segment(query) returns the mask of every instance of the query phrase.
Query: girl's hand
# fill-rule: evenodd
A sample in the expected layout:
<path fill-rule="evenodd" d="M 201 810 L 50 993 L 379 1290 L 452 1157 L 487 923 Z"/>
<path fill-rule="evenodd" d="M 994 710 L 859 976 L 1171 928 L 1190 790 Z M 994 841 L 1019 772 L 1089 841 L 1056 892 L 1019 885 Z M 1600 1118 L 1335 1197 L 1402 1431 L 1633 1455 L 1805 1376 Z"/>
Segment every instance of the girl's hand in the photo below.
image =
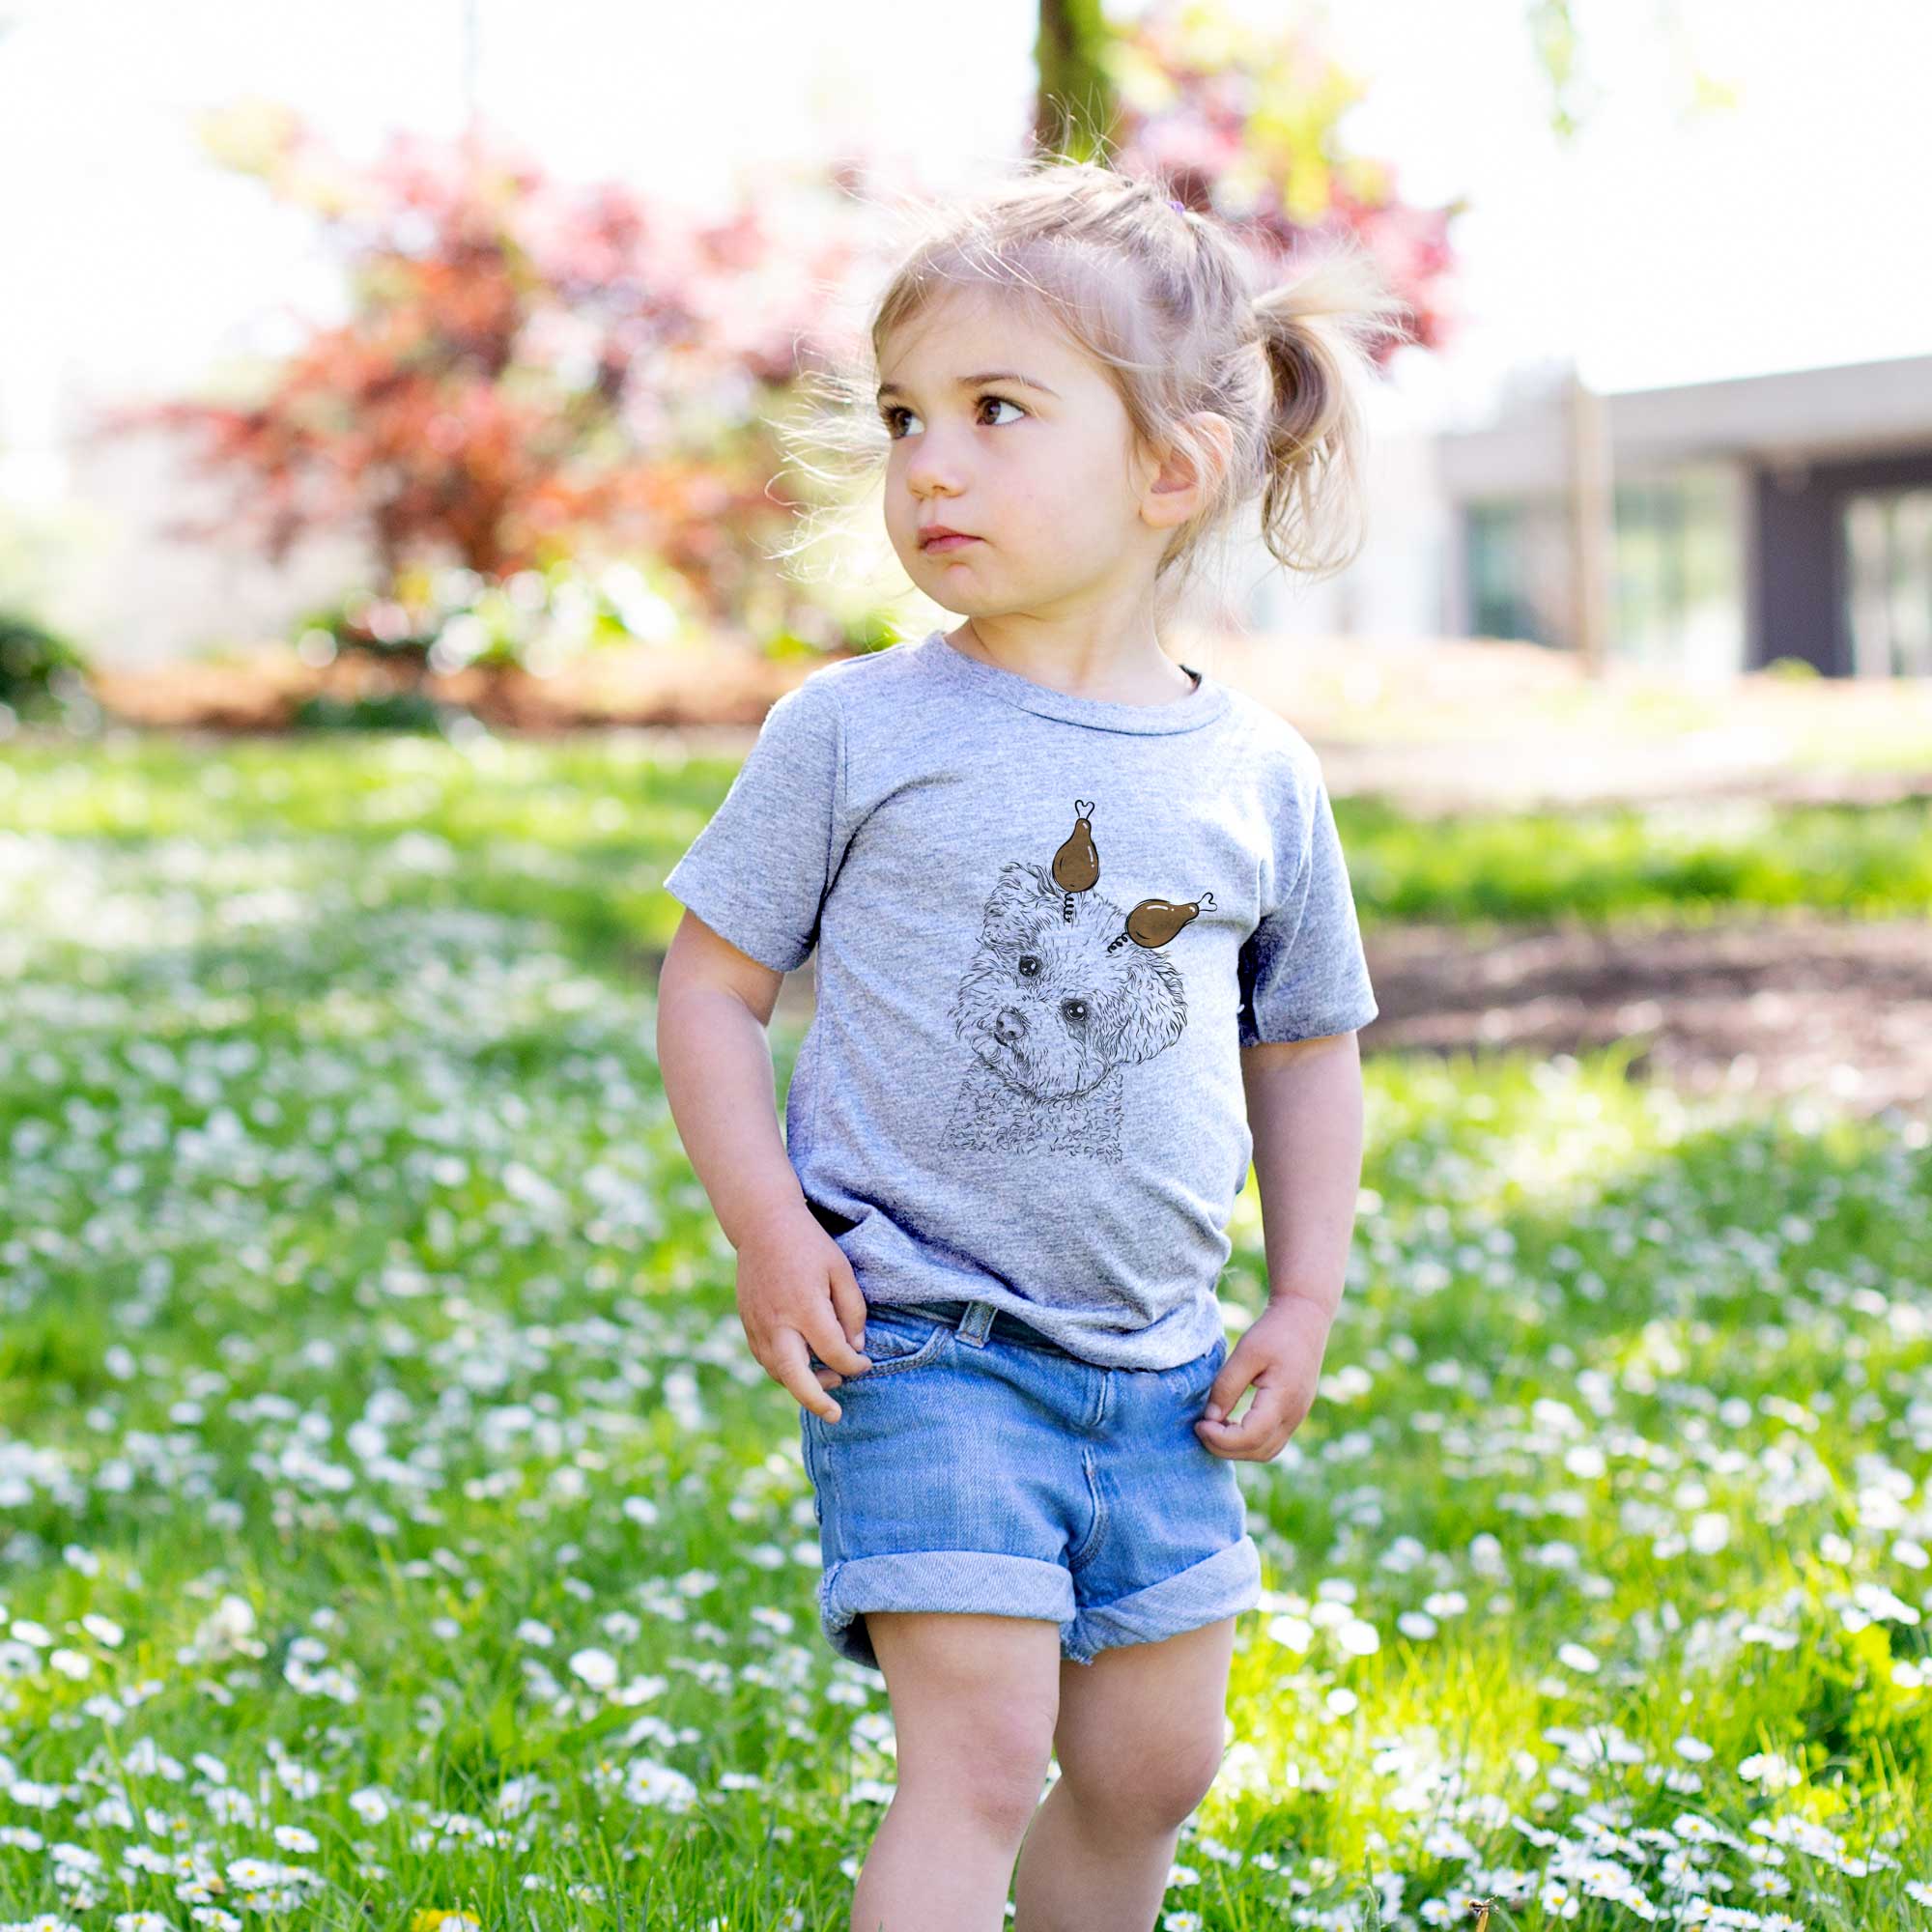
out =
<path fill-rule="evenodd" d="M 1286 1296 L 1270 1303 L 1242 1335 L 1215 1377 L 1205 1411 L 1194 1424 L 1198 1439 L 1213 1454 L 1228 1460 L 1270 1461 L 1279 1453 L 1313 1406 L 1332 1313 L 1306 1297 Z M 1228 1419 L 1234 1406 L 1252 1383 L 1255 1397 L 1238 1423 Z"/>
<path fill-rule="evenodd" d="M 802 1204 L 751 1232 L 738 1249 L 737 1298 L 739 1313 L 754 1358 L 796 1401 L 832 1423 L 839 1420 L 843 1410 L 824 1392 L 849 1376 L 863 1375 L 872 1365 L 862 1351 L 867 1305 L 842 1250 Z M 829 1368 L 814 1368 L 810 1358 L 813 1353 Z"/>

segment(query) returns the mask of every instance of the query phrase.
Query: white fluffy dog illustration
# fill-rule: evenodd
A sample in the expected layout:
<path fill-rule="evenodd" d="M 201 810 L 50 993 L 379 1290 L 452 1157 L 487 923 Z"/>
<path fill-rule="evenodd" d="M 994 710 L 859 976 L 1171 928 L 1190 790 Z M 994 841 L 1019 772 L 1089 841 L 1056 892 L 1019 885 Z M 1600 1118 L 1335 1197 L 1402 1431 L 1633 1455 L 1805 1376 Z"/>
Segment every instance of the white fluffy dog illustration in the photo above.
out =
<path fill-rule="evenodd" d="M 971 1149 L 1076 1151 L 1112 1161 L 1122 1156 L 1122 1068 L 1152 1059 L 1179 1038 L 1187 1021 L 1182 979 L 1165 953 L 1129 931 L 1130 913 L 1088 885 L 1070 891 L 1037 863 L 1006 863 L 984 911 L 980 944 L 956 992 L 951 1017 L 978 1060 L 962 1082 L 946 1132 L 951 1145 Z"/>

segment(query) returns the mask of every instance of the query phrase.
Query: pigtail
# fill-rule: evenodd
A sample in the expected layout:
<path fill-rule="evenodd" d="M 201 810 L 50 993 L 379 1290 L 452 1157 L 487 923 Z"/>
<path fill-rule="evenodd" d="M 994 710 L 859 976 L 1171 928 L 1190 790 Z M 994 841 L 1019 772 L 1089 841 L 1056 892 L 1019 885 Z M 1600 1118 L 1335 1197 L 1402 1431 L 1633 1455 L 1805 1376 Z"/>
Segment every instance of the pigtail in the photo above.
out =
<path fill-rule="evenodd" d="M 1269 553 L 1287 566 L 1320 578 L 1334 575 L 1355 559 L 1365 539 L 1363 475 L 1365 426 L 1360 385 L 1374 374 L 1369 346 L 1409 311 L 1385 282 L 1372 256 L 1351 244 L 1321 257 L 1286 282 L 1256 295 L 1252 303 L 1253 324 L 1273 383 L 1263 459 L 1262 533 Z"/>

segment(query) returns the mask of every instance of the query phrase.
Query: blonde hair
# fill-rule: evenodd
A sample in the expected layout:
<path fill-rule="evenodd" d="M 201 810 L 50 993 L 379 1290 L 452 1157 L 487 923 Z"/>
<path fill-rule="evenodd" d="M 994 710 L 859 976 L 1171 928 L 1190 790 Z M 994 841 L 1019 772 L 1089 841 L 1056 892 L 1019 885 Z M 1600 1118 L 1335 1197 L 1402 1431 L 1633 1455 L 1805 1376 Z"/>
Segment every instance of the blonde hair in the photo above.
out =
<path fill-rule="evenodd" d="M 1317 578 L 1335 575 L 1357 556 L 1364 541 L 1362 382 L 1374 371 L 1368 345 L 1408 312 L 1359 243 L 1336 244 L 1273 283 L 1262 259 L 1227 223 L 1176 202 L 1171 183 L 1157 175 L 1124 175 L 1106 165 L 1048 154 L 961 203 L 914 213 L 917 233 L 874 301 L 858 355 L 806 384 L 815 403 L 830 400 L 802 429 L 780 426 L 781 438 L 811 475 L 816 454 L 852 459 L 845 473 L 867 479 L 883 469 L 891 444 L 875 406 L 879 361 L 891 337 L 946 293 L 989 290 L 1051 323 L 1110 374 L 1142 448 L 1177 452 L 1208 480 L 1203 507 L 1172 536 L 1155 574 L 1184 583 L 1190 564 L 1259 497 L 1262 540 L 1280 563 Z M 1227 461 L 1217 440 L 1187 419 L 1208 412 L 1227 424 Z"/>

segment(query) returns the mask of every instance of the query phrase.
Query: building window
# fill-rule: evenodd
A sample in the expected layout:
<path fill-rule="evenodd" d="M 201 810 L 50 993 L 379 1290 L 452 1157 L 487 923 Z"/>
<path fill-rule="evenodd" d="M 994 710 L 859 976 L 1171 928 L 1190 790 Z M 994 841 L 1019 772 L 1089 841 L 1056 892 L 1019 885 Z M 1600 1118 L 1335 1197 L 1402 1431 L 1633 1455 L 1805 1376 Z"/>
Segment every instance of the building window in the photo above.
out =
<path fill-rule="evenodd" d="M 1744 663 L 1745 626 L 1740 547 L 1740 490 L 1734 471 L 1706 465 L 1615 485 L 1615 552 L 1610 651 L 1616 659 L 1689 674 L 1731 674 Z M 1472 633 L 1568 647 L 1573 634 L 1568 507 L 1560 494 L 1475 502 L 1466 508 L 1467 562 Z"/>
<path fill-rule="evenodd" d="M 1840 516 L 1846 623 L 1852 644 L 1853 673 L 1859 676 L 1932 676 L 1932 489 L 1923 488 L 1854 494 L 1846 498 Z"/>
<path fill-rule="evenodd" d="M 1465 529 L 1470 625 L 1474 636 L 1560 646 L 1568 635 L 1566 597 L 1567 549 L 1559 497 L 1476 501 L 1467 505 Z"/>
<path fill-rule="evenodd" d="M 1743 668 L 1745 627 L 1739 536 L 1739 493 L 1735 474 L 1722 469 L 1687 467 L 1658 478 L 1620 483 L 1615 487 L 1616 551 L 1612 653 L 1621 660 L 1683 673 L 1727 675 Z"/>

